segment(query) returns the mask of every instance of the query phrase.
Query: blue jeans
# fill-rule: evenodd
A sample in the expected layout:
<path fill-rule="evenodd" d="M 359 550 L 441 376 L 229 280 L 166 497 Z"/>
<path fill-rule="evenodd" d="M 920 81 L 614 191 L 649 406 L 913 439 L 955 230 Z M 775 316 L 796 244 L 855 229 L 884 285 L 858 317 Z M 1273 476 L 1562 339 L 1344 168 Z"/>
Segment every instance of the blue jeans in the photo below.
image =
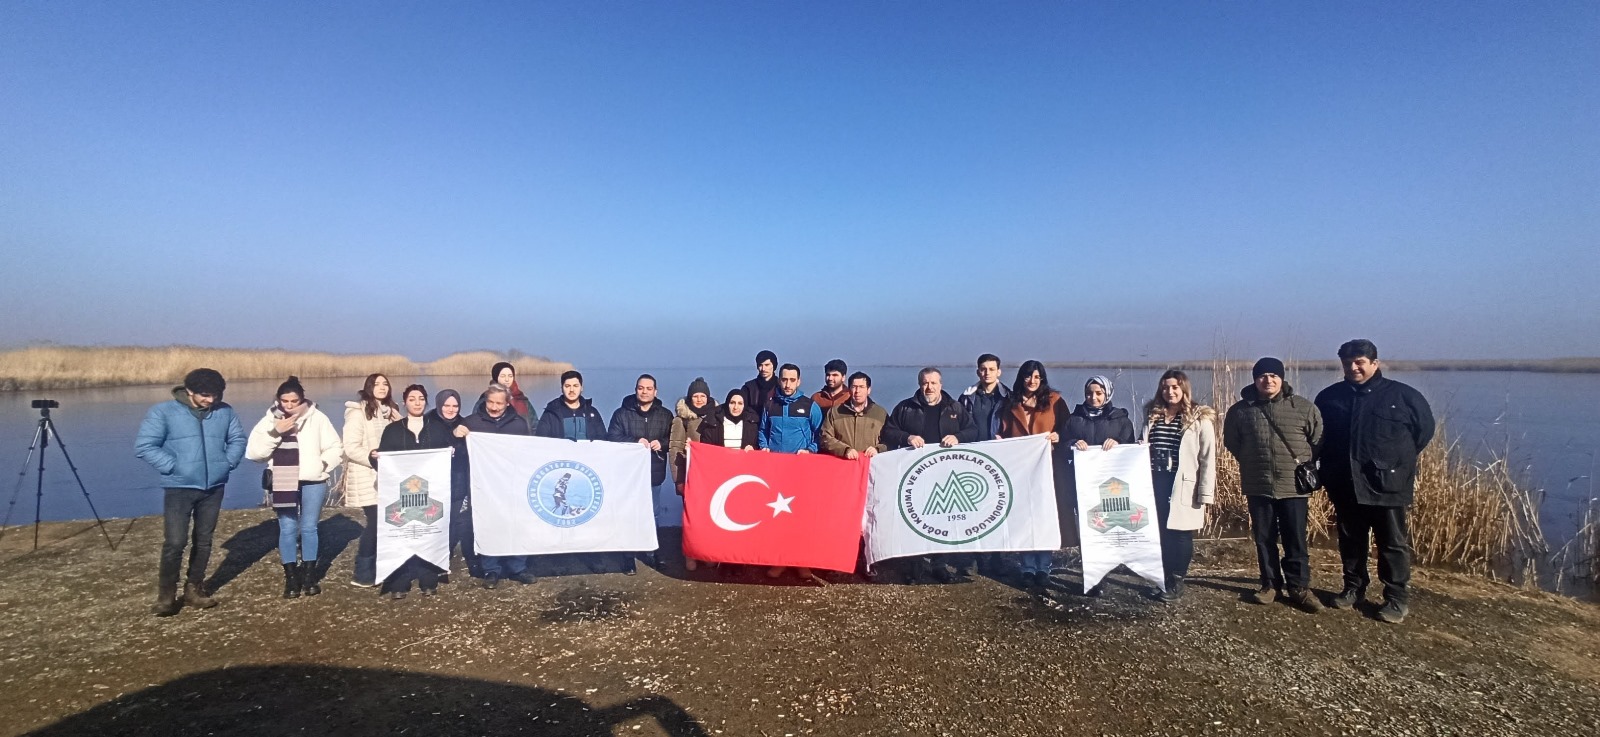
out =
<path fill-rule="evenodd" d="M 1053 556 L 1053 551 L 1030 551 L 1019 553 L 1019 564 L 1021 572 L 1025 574 L 1050 572 Z"/>
<path fill-rule="evenodd" d="M 278 549 L 283 564 L 292 564 L 302 560 L 313 563 L 318 559 L 319 542 L 318 531 L 321 511 L 327 494 L 327 484 L 323 482 L 310 483 L 300 482 L 300 508 L 275 508 L 279 529 Z M 302 517 L 306 518 L 308 524 L 301 524 Z"/>
<path fill-rule="evenodd" d="M 529 556 L 481 556 L 480 560 L 484 576 L 510 577 L 521 573 L 527 569 Z"/>

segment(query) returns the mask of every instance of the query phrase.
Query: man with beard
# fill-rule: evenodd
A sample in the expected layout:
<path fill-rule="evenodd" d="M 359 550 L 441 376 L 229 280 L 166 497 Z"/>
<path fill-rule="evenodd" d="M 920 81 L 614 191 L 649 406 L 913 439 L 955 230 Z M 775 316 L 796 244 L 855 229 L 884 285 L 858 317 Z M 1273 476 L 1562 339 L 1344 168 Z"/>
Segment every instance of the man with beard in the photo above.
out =
<path fill-rule="evenodd" d="M 882 433 L 883 442 L 890 448 L 920 448 L 932 443 L 947 448 L 965 442 L 980 441 L 980 431 L 967 409 L 942 389 L 942 374 L 937 368 L 927 367 L 918 372 L 919 391 L 909 398 L 900 402 L 890 414 Z M 941 582 L 950 582 L 958 575 L 968 575 L 973 561 L 971 554 L 951 554 L 944 556 L 921 558 L 919 568 L 923 569 L 911 575 L 927 574 Z M 943 560 L 947 560 L 957 568 L 953 574 Z"/>
<path fill-rule="evenodd" d="M 851 400 L 851 391 L 846 384 L 847 364 L 841 359 L 834 359 L 827 362 L 824 375 L 825 384 L 823 389 L 811 394 L 811 399 L 825 414 L 833 408 Z"/>

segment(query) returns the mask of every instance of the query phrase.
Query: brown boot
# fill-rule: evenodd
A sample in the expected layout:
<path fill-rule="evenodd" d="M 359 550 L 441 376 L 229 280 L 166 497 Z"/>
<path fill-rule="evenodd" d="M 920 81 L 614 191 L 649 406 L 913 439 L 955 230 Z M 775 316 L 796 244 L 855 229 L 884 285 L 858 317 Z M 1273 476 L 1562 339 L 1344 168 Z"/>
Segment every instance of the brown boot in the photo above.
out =
<path fill-rule="evenodd" d="M 176 588 L 176 583 L 160 583 L 158 590 L 158 598 L 151 608 L 152 613 L 159 617 L 168 617 L 176 614 L 181 610 L 181 605 L 177 597 Z"/>
<path fill-rule="evenodd" d="M 218 602 L 213 598 L 207 597 L 201 583 L 190 581 L 185 586 L 183 600 L 184 605 L 203 609 L 215 607 Z"/>

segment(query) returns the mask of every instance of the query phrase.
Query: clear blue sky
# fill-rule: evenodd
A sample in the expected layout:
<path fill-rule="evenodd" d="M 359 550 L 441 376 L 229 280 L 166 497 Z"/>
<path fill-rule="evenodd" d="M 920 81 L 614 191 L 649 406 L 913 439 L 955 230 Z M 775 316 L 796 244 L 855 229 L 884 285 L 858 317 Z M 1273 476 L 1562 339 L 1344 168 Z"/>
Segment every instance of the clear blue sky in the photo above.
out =
<path fill-rule="evenodd" d="M 744 365 L 760 347 L 808 364 L 839 354 L 854 363 L 964 361 L 987 349 L 1012 361 L 1206 358 L 1219 336 L 1237 353 L 1330 357 L 1339 341 L 1364 335 L 1393 357 L 1546 357 L 1600 352 L 1600 3 L 656 2 L 109 3 L 16 1 L 0 5 L 0 343 L 172 343 L 405 353 L 423 359 L 471 347 L 514 347 L 598 366 Z"/>

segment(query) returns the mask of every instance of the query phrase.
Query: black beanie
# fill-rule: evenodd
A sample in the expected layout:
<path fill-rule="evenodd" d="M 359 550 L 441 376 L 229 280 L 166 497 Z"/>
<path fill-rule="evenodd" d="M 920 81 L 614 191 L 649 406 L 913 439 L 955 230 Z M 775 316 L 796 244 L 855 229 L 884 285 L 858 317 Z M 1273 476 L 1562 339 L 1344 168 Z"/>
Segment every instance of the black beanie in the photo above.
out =
<path fill-rule="evenodd" d="M 222 398 L 226 385 L 223 376 L 216 370 L 208 368 L 198 368 L 188 373 L 185 378 L 183 384 L 186 389 L 197 394 L 209 394 L 218 399 Z"/>
<path fill-rule="evenodd" d="M 1281 378 L 1285 376 L 1285 367 L 1282 361 L 1273 357 L 1264 357 L 1256 362 L 1252 370 L 1252 379 L 1258 378 L 1264 374 L 1274 374 Z"/>
<path fill-rule="evenodd" d="M 696 377 L 689 386 L 685 396 L 686 398 L 691 397 L 696 393 L 702 393 L 706 394 L 708 399 L 712 399 L 707 382 L 701 377 Z"/>

